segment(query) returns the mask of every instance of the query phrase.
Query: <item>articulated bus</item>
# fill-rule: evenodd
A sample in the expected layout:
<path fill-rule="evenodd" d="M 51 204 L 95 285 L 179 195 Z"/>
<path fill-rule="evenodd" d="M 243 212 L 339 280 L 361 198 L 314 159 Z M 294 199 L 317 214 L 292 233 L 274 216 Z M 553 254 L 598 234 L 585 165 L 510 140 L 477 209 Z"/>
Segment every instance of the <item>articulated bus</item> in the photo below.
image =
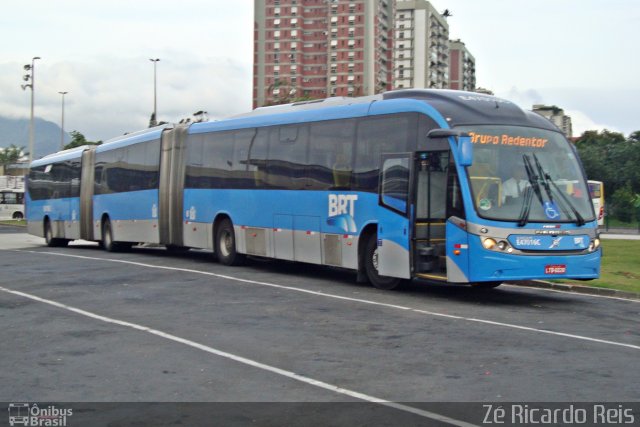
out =
<path fill-rule="evenodd" d="M 576 152 L 556 127 L 543 118 L 503 99 L 474 93 L 444 90 L 399 90 L 362 98 L 335 98 L 262 108 L 226 120 L 159 127 L 113 139 L 97 147 L 84 147 L 51 155 L 32 163 L 28 181 L 27 208 L 29 233 L 45 237 L 47 245 L 63 245 L 76 238 L 98 242 L 109 252 L 143 242 L 165 245 L 168 249 L 211 248 L 221 264 L 240 264 L 246 255 L 326 265 L 357 271 L 357 281 L 369 281 L 378 288 L 391 289 L 412 278 L 490 288 L 506 281 L 552 278 L 594 279 L 599 276 L 601 254 L 594 211 L 587 190 L 587 182 Z M 557 183 L 575 181 L 572 194 Z M 508 180 L 518 177 L 519 185 L 510 187 Z"/>

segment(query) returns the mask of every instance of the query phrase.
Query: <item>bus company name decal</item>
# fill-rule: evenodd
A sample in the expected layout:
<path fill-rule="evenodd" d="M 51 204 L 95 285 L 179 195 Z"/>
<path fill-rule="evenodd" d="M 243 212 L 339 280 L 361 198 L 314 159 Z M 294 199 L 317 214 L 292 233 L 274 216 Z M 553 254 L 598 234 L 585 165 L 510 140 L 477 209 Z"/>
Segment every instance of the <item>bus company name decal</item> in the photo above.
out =
<path fill-rule="evenodd" d="M 350 194 L 328 194 L 328 215 L 327 224 L 338 227 L 347 232 L 357 232 L 357 227 L 354 219 L 355 213 L 355 203 L 358 199 L 358 195 Z"/>

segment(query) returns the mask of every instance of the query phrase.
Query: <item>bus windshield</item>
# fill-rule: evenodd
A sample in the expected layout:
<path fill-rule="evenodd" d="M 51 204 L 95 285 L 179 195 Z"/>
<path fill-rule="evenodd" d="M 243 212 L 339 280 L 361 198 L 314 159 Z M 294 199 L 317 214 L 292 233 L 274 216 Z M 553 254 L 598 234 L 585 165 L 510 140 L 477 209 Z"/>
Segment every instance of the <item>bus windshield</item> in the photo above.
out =
<path fill-rule="evenodd" d="M 474 149 L 472 166 L 467 168 L 475 209 L 480 217 L 493 220 L 517 222 L 521 227 L 530 222 L 573 222 L 579 225 L 595 220 L 590 197 L 583 174 L 575 154 L 568 142 L 560 133 L 541 129 L 512 126 L 490 126 L 464 126 L 459 129 L 470 134 Z"/>

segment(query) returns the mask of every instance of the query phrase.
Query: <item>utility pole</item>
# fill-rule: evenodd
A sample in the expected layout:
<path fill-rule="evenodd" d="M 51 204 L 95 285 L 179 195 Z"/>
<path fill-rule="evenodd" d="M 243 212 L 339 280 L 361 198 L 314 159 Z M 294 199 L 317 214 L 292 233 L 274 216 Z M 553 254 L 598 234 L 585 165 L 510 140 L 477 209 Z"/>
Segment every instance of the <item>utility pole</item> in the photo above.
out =
<path fill-rule="evenodd" d="M 30 118 L 29 141 L 29 164 L 33 160 L 34 150 L 34 103 L 35 81 L 35 60 L 42 59 L 39 57 L 32 57 L 32 63 L 24 65 L 24 70 L 31 73 L 23 76 L 23 80 L 28 82 L 30 79 L 31 83 L 21 85 L 22 89 L 25 90 L 30 87 L 31 91 L 31 103 Z"/>
<path fill-rule="evenodd" d="M 61 135 L 60 150 L 64 150 L 64 120 L 65 100 L 65 95 L 69 92 L 65 91 L 64 91 L 57 92 L 62 95 L 62 100 L 61 111 L 62 109 L 61 118 Z"/>
<path fill-rule="evenodd" d="M 159 58 L 151 59 L 152 58 L 148 59 L 154 64 L 154 104 L 153 113 L 152 117 L 150 121 L 150 127 L 152 126 L 156 126 L 158 122 L 157 115 L 157 64 L 160 60 Z"/>

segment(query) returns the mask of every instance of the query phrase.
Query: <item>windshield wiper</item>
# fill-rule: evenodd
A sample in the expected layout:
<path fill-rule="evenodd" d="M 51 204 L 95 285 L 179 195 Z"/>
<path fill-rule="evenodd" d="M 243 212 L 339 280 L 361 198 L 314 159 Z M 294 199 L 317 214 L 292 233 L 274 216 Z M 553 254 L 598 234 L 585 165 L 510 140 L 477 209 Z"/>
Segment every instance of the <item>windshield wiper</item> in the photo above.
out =
<path fill-rule="evenodd" d="M 575 217 L 577 226 L 582 226 L 585 224 L 585 220 L 580 214 L 574 205 L 557 185 L 548 173 L 544 170 L 535 153 L 534 152 L 533 156 L 542 182 L 550 201 L 553 202 L 551 187 L 549 184 L 550 182 L 554 189 L 566 206 L 560 206 L 565 215 L 569 216 L 566 207 L 568 205 Z"/>
<path fill-rule="evenodd" d="M 530 186 L 525 191 L 524 200 L 521 211 L 518 224 L 521 227 L 525 226 L 528 222 L 534 191 L 541 204 L 543 204 L 542 196 L 539 185 L 538 176 L 537 176 L 529 158 L 526 154 L 523 154 L 523 161 Z"/>

